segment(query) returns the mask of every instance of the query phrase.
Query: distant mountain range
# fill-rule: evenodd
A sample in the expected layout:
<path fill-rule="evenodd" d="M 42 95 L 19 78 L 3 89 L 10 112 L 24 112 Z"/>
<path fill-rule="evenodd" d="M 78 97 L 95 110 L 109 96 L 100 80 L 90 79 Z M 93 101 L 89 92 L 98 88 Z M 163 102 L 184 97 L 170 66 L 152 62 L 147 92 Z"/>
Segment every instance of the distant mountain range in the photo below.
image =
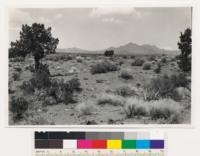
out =
<path fill-rule="evenodd" d="M 162 49 L 157 47 L 153 45 L 150 45 L 146 44 L 140 45 L 130 42 L 130 43 L 117 47 L 110 47 L 106 49 L 102 50 L 90 51 L 92 50 L 86 50 L 74 47 L 73 48 L 57 49 L 57 52 L 74 53 L 83 53 L 96 54 L 100 54 L 104 53 L 105 50 L 114 50 L 115 55 L 116 54 L 133 55 L 156 55 L 161 54 L 176 55 L 180 53 L 178 50 L 172 50 Z"/>

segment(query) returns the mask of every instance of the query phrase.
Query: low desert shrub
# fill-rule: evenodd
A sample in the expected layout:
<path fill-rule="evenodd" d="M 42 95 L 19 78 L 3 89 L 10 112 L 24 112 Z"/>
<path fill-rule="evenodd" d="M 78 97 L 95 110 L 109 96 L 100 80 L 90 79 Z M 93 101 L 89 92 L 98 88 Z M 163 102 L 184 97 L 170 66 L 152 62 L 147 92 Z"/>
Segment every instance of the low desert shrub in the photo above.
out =
<path fill-rule="evenodd" d="M 143 101 L 143 100 L 135 98 L 128 98 L 126 101 L 125 106 L 123 107 L 127 118 L 131 118 L 137 116 L 147 116 L 148 114 L 148 104 Z"/>
<path fill-rule="evenodd" d="M 133 55 L 129 58 L 134 59 L 135 59 L 135 55 L 134 57 Z"/>
<path fill-rule="evenodd" d="M 115 106 L 120 106 L 124 104 L 124 102 L 123 98 L 117 95 L 113 94 L 102 94 L 97 100 L 97 104 L 101 105 L 108 104 Z"/>
<path fill-rule="evenodd" d="M 134 90 L 128 86 L 122 86 L 118 88 L 117 88 L 115 92 L 116 94 L 124 97 L 127 97 L 136 95 L 136 94 L 135 90 Z"/>
<path fill-rule="evenodd" d="M 28 102 L 22 97 L 17 97 L 19 98 L 13 97 L 11 97 L 10 105 L 10 109 L 13 114 L 13 118 L 14 120 L 18 120 L 22 118 L 23 118 L 24 113 L 27 111 L 28 107 Z"/>
<path fill-rule="evenodd" d="M 88 102 L 85 102 L 78 104 L 76 108 L 78 111 L 80 115 L 91 115 L 95 110 L 94 104 L 91 104 L 93 103 L 86 101 Z"/>
<path fill-rule="evenodd" d="M 34 92 L 35 90 L 35 86 L 32 85 L 31 81 L 23 81 L 22 86 L 21 84 L 20 89 L 22 89 L 25 93 L 29 94 Z"/>
<path fill-rule="evenodd" d="M 128 56 L 124 55 L 123 57 L 124 59 L 128 59 Z"/>
<path fill-rule="evenodd" d="M 162 58 L 161 58 L 160 62 L 162 63 L 166 63 L 167 61 L 168 60 L 164 57 Z"/>
<path fill-rule="evenodd" d="M 14 62 L 23 62 L 25 59 L 25 57 L 14 57 L 10 58 L 9 56 L 9 61 Z"/>
<path fill-rule="evenodd" d="M 151 68 L 151 64 L 149 62 L 145 62 L 147 63 L 144 63 L 143 68 L 143 70 L 150 70 Z"/>
<path fill-rule="evenodd" d="M 162 100 L 157 100 L 151 103 L 150 116 L 152 120 L 156 120 L 160 119 L 167 120 L 166 124 L 167 123 L 180 123 L 180 114 L 182 110 L 182 108 L 179 103 L 176 102 L 170 99 L 160 99 Z"/>
<path fill-rule="evenodd" d="M 25 69 L 30 71 L 31 72 L 35 72 L 35 68 L 34 65 L 30 65 L 25 68 Z"/>
<path fill-rule="evenodd" d="M 157 74 L 161 72 L 161 65 L 162 64 L 158 63 L 156 68 L 154 70 L 155 74 L 156 72 Z"/>
<path fill-rule="evenodd" d="M 156 60 L 156 56 L 150 56 L 146 59 L 149 61 L 155 61 Z"/>
<path fill-rule="evenodd" d="M 133 77 L 131 73 L 131 70 L 127 69 L 123 69 L 120 74 L 119 77 L 120 77 L 126 80 L 132 79 Z"/>
<path fill-rule="evenodd" d="M 83 57 L 79 56 L 78 57 L 77 55 L 76 60 L 78 63 L 82 63 L 84 59 Z"/>
<path fill-rule="evenodd" d="M 75 102 L 74 97 L 74 91 L 80 91 L 80 83 L 78 79 L 72 79 L 68 81 L 64 81 L 63 79 L 55 79 L 51 81 L 51 85 L 48 89 L 48 95 L 52 96 L 57 102 L 62 102 L 67 103 L 65 104 L 72 102 L 70 103 L 74 103 Z"/>
<path fill-rule="evenodd" d="M 55 105 L 56 103 L 56 101 L 53 97 L 49 96 L 50 97 L 45 97 L 44 101 L 43 102 L 43 106 Z"/>
<path fill-rule="evenodd" d="M 35 88 L 40 89 L 49 87 L 51 83 L 50 82 L 50 77 L 49 79 L 50 73 L 47 65 L 41 65 L 37 71 L 33 74 L 33 76 L 30 80 L 30 81 Z"/>
<path fill-rule="evenodd" d="M 72 79 L 68 81 L 69 87 L 70 88 L 73 90 L 77 91 L 81 91 L 82 89 L 81 88 L 81 84 L 78 78 L 72 78 Z"/>
<path fill-rule="evenodd" d="M 133 61 L 131 65 L 134 66 L 142 66 L 144 64 L 145 60 L 140 58 L 137 58 L 134 62 Z"/>
<path fill-rule="evenodd" d="M 91 73 L 94 74 L 101 73 L 105 73 L 115 71 L 119 70 L 118 69 L 117 65 L 114 64 L 106 61 L 102 62 L 100 62 L 96 64 L 91 67 Z"/>
<path fill-rule="evenodd" d="M 156 100 L 160 98 L 165 98 L 174 96 L 172 95 L 175 88 L 180 87 L 186 87 L 188 84 L 188 82 L 184 74 L 180 74 L 176 75 L 173 75 L 169 76 L 165 75 L 159 76 L 158 77 L 153 79 L 146 85 L 145 84 L 144 91 L 144 99 L 147 100 Z"/>
<path fill-rule="evenodd" d="M 13 77 L 14 82 L 15 81 L 18 81 L 20 78 L 20 73 L 18 72 L 14 72 L 12 77 Z"/>
<path fill-rule="evenodd" d="M 17 72 L 21 72 L 22 70 L 22 68 L 20 67 L 16 67 L 14 68 Z"/>

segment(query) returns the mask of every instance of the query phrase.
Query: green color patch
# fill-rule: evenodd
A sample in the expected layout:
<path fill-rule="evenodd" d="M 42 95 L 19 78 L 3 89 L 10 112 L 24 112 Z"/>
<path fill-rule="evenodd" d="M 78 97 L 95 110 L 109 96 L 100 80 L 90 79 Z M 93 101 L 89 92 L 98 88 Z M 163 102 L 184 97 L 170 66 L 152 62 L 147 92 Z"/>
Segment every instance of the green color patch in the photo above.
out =
<path fill-rule="evenodd" d="M 122 140 L 122 149 L 135 149 L 136 147 L 136 140 Z"/>

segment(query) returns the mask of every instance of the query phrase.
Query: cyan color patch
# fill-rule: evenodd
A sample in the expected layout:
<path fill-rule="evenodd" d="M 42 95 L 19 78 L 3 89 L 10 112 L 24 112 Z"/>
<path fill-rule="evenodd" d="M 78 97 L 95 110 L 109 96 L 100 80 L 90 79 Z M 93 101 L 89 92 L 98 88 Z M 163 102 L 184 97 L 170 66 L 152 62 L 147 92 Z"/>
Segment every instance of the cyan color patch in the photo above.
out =
<path fill-rule="evenodd" d="M 150 140 L 136 140 L 136 149 L 150 149 Z"/>

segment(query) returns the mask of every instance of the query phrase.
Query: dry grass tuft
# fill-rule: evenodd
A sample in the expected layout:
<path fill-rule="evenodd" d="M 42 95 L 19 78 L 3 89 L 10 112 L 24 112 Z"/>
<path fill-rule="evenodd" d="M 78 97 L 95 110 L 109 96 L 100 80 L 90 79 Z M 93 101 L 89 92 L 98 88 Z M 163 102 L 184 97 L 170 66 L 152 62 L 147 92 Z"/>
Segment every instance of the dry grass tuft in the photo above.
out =
<path fill-rule="evenodd" d="M 115 106 L 120 106 L 124 104 L 124 100 L 123 97 L 119 96 L 120 95 L 110 94 L 102 94 L 97 100 L 97 104 L 101 105 L 108 104 Z"/>

